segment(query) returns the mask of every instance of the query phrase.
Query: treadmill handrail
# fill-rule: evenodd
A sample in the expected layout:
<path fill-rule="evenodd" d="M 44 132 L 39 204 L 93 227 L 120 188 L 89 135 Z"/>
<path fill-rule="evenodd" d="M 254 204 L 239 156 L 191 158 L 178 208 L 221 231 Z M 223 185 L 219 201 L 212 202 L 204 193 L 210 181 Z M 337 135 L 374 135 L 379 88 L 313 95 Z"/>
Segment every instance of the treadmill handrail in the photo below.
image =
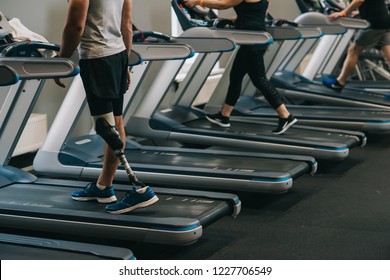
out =
<path fill-rule="evenodd" d="M 324 34 L 321 28 L 319 27 L 312 27 L 300 26 L 296 28 L 301 34 L 301 39 L 308 39 L 319 38 L 323 36 Z"/>
<path fill-rule="evenodd" d="M 211 38 L 214 40 L 218 38 L 223 39 L 228 39 L 232 41 L 238 45 L 263 45 L 272 43 L 273 39 L 271 35 L 267 32 L 253 31 L 233 29 L 224 29 L 201 27 L 194 27 L 183 32 L 178 39 L 187 38 L 193 38 L 195 45 L 197 39 L 204 39 Z M 193 44 L 190 45 L 195 48 Z"/>
<path fill-rule="evenodd" d="M 299 29 L 294 27 L 278 26 L 266 26 L 266 31 L 272 36 L 273 40 L 296 40 L 302 38 L 302 35 Z"/>
<path fill-rule="evenodd" d="M 65 78 L 74 76 L 79 73 L 78 59 L 78 51 L 74 52 L 71 58 L 62 58 L 54 57 L 50 58 L 44 57 L 34 57 L 14 56 L 24 52 L 30 53 L 35 50 L 50 50 L 58 52 L 60 49 L 60 45 L 41 42 L 27 41 L 25 42 L 20 42 L 12 44 L 3 50 L 0 56 L 0 71 L 2 74 L 0 77 L 0 86 L 14 84 L 20 80 L 29 79 Z"/>
<path fill-rule="evenodd" d="M 29 58 L 21 57 L 0 57 L 0 67 L 6 68 L 15 74 L 17 78 L 16 82 L 20 79 L 37 79 L 58 78 L 62 78 L 74 76 L 79 73 L 79 68 L 77 64 L 71 59 L 59 58 L 41 58 L 33 57 Z M 1 80 L 0 81 L 0 85 L 2 85 Z"/>
<path fill-rule="evenodd" d="M 195 53 L 192 47 L 186 44 L 168 43 L 158 43 L 138 42 L 134 42 L 132 47 L 135 51 L 141 55 L 144 61 L 158 60 L 181 59 L 187 59 L 193 57 Z"/>
<path fill-rule="evenodd" d="M 61 47 L 57 44 L 53 44 L 39 41 L 23 41 L 19 42 L 15 42 L 8 45 L 7 47 L 3 49 L 1 54 L 4 56 L 9 57 L 15 57 L 18 51 L 24 51 L 24 52 L 42 49 L 47 50 L 52 50 L 58 52 L 59 52 L 60 48 Z M 24 58 L 28 55 L 23 55 Z"/>
<path fill-rule="evenodd" d="M 370 27 L 369 22 L 365 20 L 346 17 L 341 17 L 334 21 L 330 21 L 329 17 L 319 12 L 309 12 L 300 15 L 293 21 L 301 25 L 310 26 L 317 26 L 323 28 L 325 33 L 327 26 L 337 25 L 343 27 L 347 29 L 366 29 Z"/>
<path fill-rule="evenodd" d="M 262 45 L 269 44 L 273 42 L 273 38 L 268 32 L 260 31 L 252 31 L 236 29 L 220 28 L 216 28 L 213 23 L 217 18 L 210 8 L 207 12 L 209 18 L 211 19 L 204 22 L 207 23 L 207 27 L 198 27 L 191 23 L 190 19 L 187 18 L 183 11 L 184 7 L 181 7 L 182 3 L 177 0 L 172 0 L 171 3 L 173 9 L 179 21 L 181 26 L 184 31 L 183 33 L 188 34 L 185 36 L 196 37 L 202 37 L 202 35 L 199 28 L 208 29 L 214 31 L 214 37 L 228 38 L 235 42 L 236 44 L 241 45 L 254 45 L 258 44 Z M 201 10 L 197 8 L 190 8 L 193 12 L 198 12 Z"/>
<path fill-rule="evenodd" d="M 140 65 L 144 60 L 142 56 L 141 58 L 141 54 L 137 53 L 139 52 L 137 51 L 132 48 L 130 52 L 128 63 L 129 67 L 130 66 Z"/>

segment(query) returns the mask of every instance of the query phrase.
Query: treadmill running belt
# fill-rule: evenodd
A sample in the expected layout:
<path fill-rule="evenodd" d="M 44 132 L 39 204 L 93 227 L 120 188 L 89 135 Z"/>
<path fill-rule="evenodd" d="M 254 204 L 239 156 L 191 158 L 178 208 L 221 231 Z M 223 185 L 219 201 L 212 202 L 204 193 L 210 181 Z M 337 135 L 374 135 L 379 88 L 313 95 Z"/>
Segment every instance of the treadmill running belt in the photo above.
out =
<path fill-rule="evenodd" d="M 213 149 L 192 149 L 172 147 L 146 146 L 129 141 L 126 145 L 125 155 L 129 160 L 132 168 L 142 182 L 156 186 L 196 189 L 244 191 L 281 193 L 287 191 L 292 185 L 292 180 L 310 172 L 314 175 L 316 168 L 316 163 L 312 157 L 296 156 L 286 156 L 264 153 L 225 151 Z M 68 140 L 57 158 L 63 167 L 72 166 L 79 169 L 80 178 L 96 178 L 98 172 L 102 167 L 102 152 L 103 140 L 98 135 L 87 135 Z M 116 179 L 122 181 L 129 181 L 124 169 L 120 165 Z"/>
<path fill-rule="evenodd" d="M 147 208 L 139 209 L 127 214 L 117 215 L 105 213 L 105 205 L 95 202 L 80 202 L 72 200 L 70 196 L 72 191 L 85 186 L 86 182 L 45 179 L 38 179 L 38 181 L 32 184 L 15 183 L 0 189 L 0 222 L 6 228 L 48 232 L 66 234 L 89 235 L 91 231 L 98 237 L 168 244 L 180 244 L 185 245 L 196 241 L 202 234 L 202 228 L 227 215 L 236 215 L 240 209 L 240 203 L 236 195 L 172 189 L 154 189 L 159 198 L 159 202 Z M 116 185 L 116 192 L 119 200 L 123 195 L 125 191 L 132 187 L 125 185 Z"/>
<path fill-rule="evenodd" d="M 85 253 L 80 253 L 69 251 L 60 251 L 55 249 L 47 248 L 40 248 L 38 252 L 37 247 L 31 247 L 22 245 L 14 244 L 9 244 L 0 242 L 0 260 L 32 260 L 30 259 L 38 260 L 92 260 L 107 259 L 93 254 Z"/>
<path fill-rule="evenodd" d="M 9 234 L 4 234 L 0 233 L 0 259 L 3 260 L 109 260 L 120 259 L 124 260 L 135 259 L 133 253 L 128 249 L 103 245 L 60 240 L 43 238 Z"/>
<path fill-rule="evenodd" d="M 6 205 L 23 206 L 28 206 L 32 208 L 41 209 L 50 208 L 63 210 L 74 211 L 92 212 L 110 217 L 122 217 L 138 215 L 139 217 L 151 215 L 158 218 L 173 217 L 185 218 L 194 217 L 201 219 L 207 217 L 213 209 L 222 207 L 228 207 L 227 203 L 223 200 L 201 199 L 198 197 L 157 194 L 159 198 L 159 202 L 149 207 L 137 209 L 133 212 L 122 214 L 119 216 L 105 213 L 105 205 L 95 201 L 81 202 L 73 200 L 70 196 L 71 192 L 77 189 L 76 187 L 49 187 L 45 185 L 36 184 L 32 185 L 20 184 L 15 184 L 10 187 L 0 189 L 1 196 L 0 199 L 0 204 Z M 124 195 L 124 191 L 116 191 L 117 198 L 119 199 Z M 86 222 L 90 220 L 91 217 L 86 217 Z M 121 219 L 117 219 L 117 223 L 121 223 Z M 81 216 L 79 221 L 85 221 Z M 22 193 L 29 194 L 21 196 Z"/>
<path fill-rule="evenodd" d="M 237 138 L 243 139 L 247 138 L 250 139 L 254 136 L 261 136 L 261 139 L 267 140 L 273 143 L 288 143 L 295 146 L 303 144 L 313 147 L 323 147 L 324 145 L 333 144 L 335 149 L 345 147 L 353 147 L 359 144 L 357 137 L 347 134 L 335 133 L 329 132 L 319 133 L 318 131 L 309 129 L 305 130 L 294 127 L 290 128 L 285 134 L 279 135 L 276 137 L 272 134 L 272 130 L 276 127 L 276 123 L 274 124 L 254 125 L 257 121 L 248 120 L 244 122 L 239 122 L 231 121 L 231 127 L 227 128 L 218 127 L 212 124 L 205 119 L 201 119 L 186 123 L 186 126 L 193 129 L 197 128 L 198 129 L 207 130 L 212 135 L 215 131 L 217 132 L 226 131 L 231 139 L 235 134 Z M 326 134 L 326 139 L 320 137 Z"/>

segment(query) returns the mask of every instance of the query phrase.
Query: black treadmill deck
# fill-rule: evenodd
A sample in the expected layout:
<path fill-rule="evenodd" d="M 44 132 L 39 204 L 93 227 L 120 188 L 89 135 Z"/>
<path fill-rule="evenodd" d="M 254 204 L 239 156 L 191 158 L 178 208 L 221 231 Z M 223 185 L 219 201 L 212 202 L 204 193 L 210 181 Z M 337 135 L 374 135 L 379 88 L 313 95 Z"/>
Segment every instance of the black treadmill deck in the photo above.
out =
<path fill-rule="evenodd" d="M 70 196 L 72 191 L 85 186 L 87 182 L 41 179 L 32 184 L 16 183 L 6 187 L 0 188 L 0 222 L 10 228 L 28 229 L 38 231 L 44 229 L 49 232 L 83 235 L 88 235 L 93 231 L 95 236 L 137 241 L 186 244 L 196 241 L 202 235 L 202 228 L 226 215 L 232 215 L 237 211 L 236 207 L 240 204 L 238 199 L 235 195 L 206 193 L 173 189 L 169 190 L 154 188 L 160 200 L 152 206 L 142 209 L 138 209 L 128 214 L 116 215 L 105 213 L 105 205 L 95 202 L 83 202 L 73 201 Z M 116 185 L 118 200 L 122 196 L 124 191 L 130 187 L 125 185 Z"/>

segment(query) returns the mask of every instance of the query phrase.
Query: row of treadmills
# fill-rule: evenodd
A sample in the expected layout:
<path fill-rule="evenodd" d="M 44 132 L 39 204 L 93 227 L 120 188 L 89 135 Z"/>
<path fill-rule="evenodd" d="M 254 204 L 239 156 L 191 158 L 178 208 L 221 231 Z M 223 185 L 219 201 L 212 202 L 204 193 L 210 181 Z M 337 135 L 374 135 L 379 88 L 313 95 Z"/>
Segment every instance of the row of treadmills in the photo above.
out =
<path fill-rule="evenodd" d="M 317 172 L 317 160 L 341 161 L 347 158 L 350 149 L 366 145 L 366 132 L 387 132 L 390 128 L 390 113 L 386 91 L 379 89 L 370 91 L 360 85 L 336 94 L 317 82 L 294 73 L 295 69 L 309 52 L 325 38 L 332 37 L 336 42 L 350 31 L 368 27 L 367 22 L 358 19 L 342 18 L 335 22 L 329 22 L 326 15 L 318 12 L 305 12 L 294 21 L 294 26 L 270 26 L 266 32 L 246 31 L 213 26 L 199 28 L 183 14 L 181 0 L 172 0 L 172 6 L 184 31 L 180 36 L 174 37 L 156 32 L 135 32 L 132 52 L 129 62 L 132 72 L 132 83 L 125 97 L 124 116 L 128 138 L 125 154 L 139 180 L 152 186 L 160 199 L 157 204 L 122 215 L 107 214 L 102 204 L 75 202 L 70 197 L 71 190 L 82 187 L 99 175 L 102 165 L 103 141 L 92 129 L 85 135 L 74 137 L 72 133 L 83 115 L 86 104 L 76 56 L 69 59 L 39 57 L 36 50 L 47 49 L 57 51 L 59 46 L 40 42 L 15 43 L 3 48 L 0 58 L 0 148 L 0 259 L 58 258 L 69 259 L 97 258 L 110 259 L 136 259 L 129 249 L 77 241 L 92 234 L 97 238 L 119 240 L 126 242 L 144 242 L 174 245 L 192 244 L 202 237 L 203 229 L 226 216 L 237 217 L 242 207 L 236 192 L 271 193 L 284 193 L 292 187 L 294 179 Z M 270 132 L 277 123 L 277 116 L 258 94 L 249 81 L 245 81 L 245 86 L 229 128 L 216 127 L 205 120 L 205 112 L 213 112 L 221 106 L 226 91 L 230 59 L 217 87 L 204 107 L 194 106 L 194 102 L 217 62 L 224 56 L 231 57 L 240 45 L 269 44 L 266 56 L 267 75 L 285 96 L 312 100 L 320 105 L 288 105 L 289 110 L 299 119 L 299 123 L 282 135 L 274 135 Z M 36 154 L 33 167 L 39 177 L 9 165 L 13 152 L 46 80 L 56 78 L 75 77 L 49 131 L 45 142 Z M 192 17 L 209 23 L 216 22 L 212 10 L 196 7 L 188 10 Z M 128 189 L 128 177 L 124 168 L 119 167 L 115 186 L 119 196 Z M 8 21 L 0 12 L 0 40 L 6 42 L 10 32 Z M 188 58 L 195 59 L 183 81 L 177 84 L 175 80 Z M 328 54 L 324 59 L 332 59 Z"/>

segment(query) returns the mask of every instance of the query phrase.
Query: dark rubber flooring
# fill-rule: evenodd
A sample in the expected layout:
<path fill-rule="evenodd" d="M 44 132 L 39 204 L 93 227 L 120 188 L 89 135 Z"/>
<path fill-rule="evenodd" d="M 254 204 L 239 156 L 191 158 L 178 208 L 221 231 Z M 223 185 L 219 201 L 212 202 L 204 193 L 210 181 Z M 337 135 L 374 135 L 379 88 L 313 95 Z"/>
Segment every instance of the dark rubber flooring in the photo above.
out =
<path fill-rule="evenodd" d="M 281 195 L 270 195 L 239 193 L 243 208 L 241 214 L 235 219 L 226 217 L 205 229 L 203 238 L 189 247 L 171 247 L 154 245 L 136 244 L 130 247 L 138 259 L 218 259 L 255 259 L 272 260 L 285 259 L 300 260 L 385 259 L 390 259 L 390 135 L 369 135 L 366 147 L 352 149 L 348 158 L 341 162 L 319 162 L 319 170 L 314 177 L 307 175 L 296 180 L 291 191 Z"/>

